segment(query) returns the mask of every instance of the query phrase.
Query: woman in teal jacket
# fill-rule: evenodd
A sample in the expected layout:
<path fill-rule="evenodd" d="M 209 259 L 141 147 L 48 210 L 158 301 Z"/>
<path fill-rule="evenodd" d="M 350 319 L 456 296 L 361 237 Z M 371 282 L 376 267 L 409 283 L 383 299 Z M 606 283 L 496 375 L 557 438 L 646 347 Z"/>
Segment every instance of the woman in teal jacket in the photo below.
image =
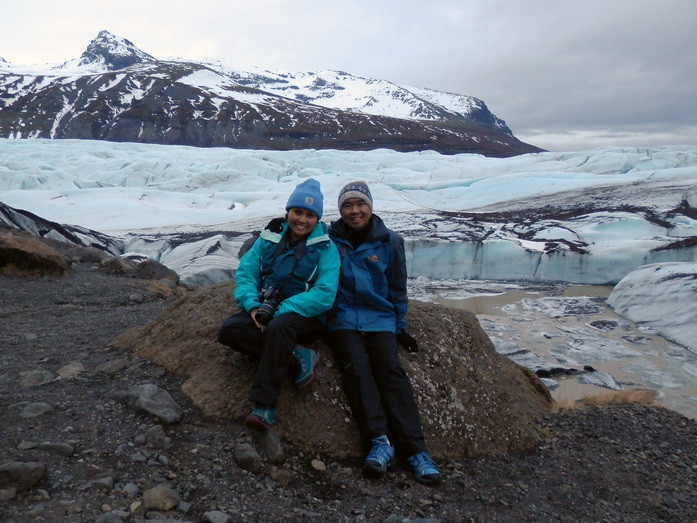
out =
<path fill-rule="evenodd" d="M 242 257 L 236 275 L 235 300 L 241 311 L 227 319 L 219 331 L 218 341 L 238 351 L 259 360 L 254 382 L 249 398 L 255 405 L 245 422 L 253 428 L 268 429 L 274 423 L 276 405 L 282 382 L 292 362 L 296 364 L 298 370 L 293 383 L 299 387 L 305 387 L 315 378 L 314 370 L 320 355 L 298 343 L 301 338 L 317 333 L 323 328 L 325 312 L 332 307 L 336 293 L 340 264 L 337 249 L 328 237 L 326 224 L 318 221 L 322 217 L 323 201 L 319 181 L 308 179 L 297 186 L 286 204 L 287 214 L 285 220 L 273 220 L 271 228 L 265 229 L 249 251 Z"/>

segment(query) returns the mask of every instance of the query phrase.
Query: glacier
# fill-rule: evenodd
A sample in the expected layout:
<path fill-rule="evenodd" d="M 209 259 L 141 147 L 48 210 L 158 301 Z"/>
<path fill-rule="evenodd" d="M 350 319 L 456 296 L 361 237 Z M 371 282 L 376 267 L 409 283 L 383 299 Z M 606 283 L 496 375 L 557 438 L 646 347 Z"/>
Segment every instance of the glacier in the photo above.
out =
<path fill-rule="evenodd" d="M 545 281 L 613 285 L 638 266 L 655 263 L 694 262 L 697 258 L 697 147 L 613 148 L 561 153 L 537 153 L 502 159 L 469 154 L 443 155 L 433 152 L 400 153 L 389 150 L 359 152 L 328 150 L 262 151 L 71 140 L 0 140 L 0 201 L 60 223 L 75 224 L 123 239 L 125 250 L 143 253 L 179 272 L 190 283 L 213 283 L 234 274 L 237 250 L 271 218 L 281 214 L 288 195 L 299 181 L 310 176 L 320 180 L 325 197 L 325 221 L 339 218 L 334 198 L 345 182 L 361 178 L 370 184 L 377 214 L 406 238 L 409 274 L 437 278 Z"/>
<path fill-rule="evenodd" d="M 630 319 L 642 329 L 659 332 L 665 337 L 688 348 L 697 353 L 697 296 L 697 264 L 675 263 L 648 264 L 636 269 L 623 278 L 614 288 L 607 300 L 608 304 L 619 314 Z"/>

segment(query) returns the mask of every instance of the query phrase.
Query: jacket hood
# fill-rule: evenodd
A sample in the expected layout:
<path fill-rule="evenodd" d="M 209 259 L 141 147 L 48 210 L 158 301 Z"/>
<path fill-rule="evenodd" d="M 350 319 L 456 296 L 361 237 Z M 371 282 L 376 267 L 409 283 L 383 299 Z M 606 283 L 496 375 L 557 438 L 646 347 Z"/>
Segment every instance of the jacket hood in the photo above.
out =
<path fill-rule="evenodd" d="M 328 226 L 323 222 L 318 222 L 308 237 L 305 245 L 308 246 L 326 241 L 329 241 L 328 230 Z M 265 229 L 261 232 L 260 237 L 268 241 L 275 243 L 279 243 L 289 227 L 287 221 L 282 223 L 282 231 L 278 233 L 270 231 L 269 229 Z"/>

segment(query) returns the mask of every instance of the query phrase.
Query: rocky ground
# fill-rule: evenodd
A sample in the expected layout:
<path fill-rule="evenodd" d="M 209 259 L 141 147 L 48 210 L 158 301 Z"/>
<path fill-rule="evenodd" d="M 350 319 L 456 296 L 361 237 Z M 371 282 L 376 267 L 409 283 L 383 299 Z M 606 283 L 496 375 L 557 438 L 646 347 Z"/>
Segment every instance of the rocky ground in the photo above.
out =
<path fill-rule="evenodd" d="M 634 405 L 582 409 L 553 414 L 540 423 L 541 444 L 536 452 L 441 463 L 445 482 L 435 489 L 414 482 L 407 468 L 398 464 L 382 481 L 363 479 L 357 462 L 337 461 L 330 456 L 301 453 L 285 445 L 285 462 L 274 464 L 254 452 L 259 442 L 240 424 L 203 418 L 179 391 L 180 380 L 154 365 L 109 347 L 109 342 L 127 328 L 147 323 L 172 302 L 165 289 L 137 279 L 109 275 L 95 265 L 81 263 L 62 278 L 0 277 L 0 521 L 253 521 L 284 520 L 379 521 L 438 520 L 444 521 L 577 520 L 639 521 L 697 519 L 697 423 L 667 409 Z M 123 393 L 142 384 L 153 384 L 167 391 L 184 412 L 180 422 L 169 424 L 122 401 Z M 32 472 L 42 479 L 27 489 L 22 481 L 31 482 Z M 253 450 L 247 462 L 240 454 Z"/>

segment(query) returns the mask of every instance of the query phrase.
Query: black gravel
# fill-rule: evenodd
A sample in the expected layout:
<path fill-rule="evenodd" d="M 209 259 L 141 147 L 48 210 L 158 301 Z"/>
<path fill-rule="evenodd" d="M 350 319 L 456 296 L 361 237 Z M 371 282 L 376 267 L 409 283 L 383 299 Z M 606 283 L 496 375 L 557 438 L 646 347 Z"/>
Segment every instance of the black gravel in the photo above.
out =
<path fill-rule="evenodd" d="M 145 281 L 108 275 L 90 265 L 80 265 L 62 279 L 0 277 L 0 464 L 12 461 L 44 463 L 47 472 L 41 484 L 18 494 L 0 490 L 0 521 L 144 521 L 149 520 L 212 521 L 211 511 L 227 514 L 231 521 L 404 521 L 428 517 L 443 521 L 620 521 L 697 520 L 697 423 L 665 408 L 632 405 L 584 409 L 555 414 L 540 422 L 541 446 L 530 454 L 508 454 L 466 461 L 441 463 L 445 479 L 438 489 L 416 484 L 407 469 L 397 465 L 382 481 L 362 478 L 358 463 L 334 460 L 331 456 L 302 454 L 287 446 L 285 464 L 274 466 L 264 461 L 261 472 L 251 473 L 237 466 L 232 451 L 236 440 L 252 438 L 240 424 L 203 418 L 180 391 L 181 381 L 153 364 L 109 348 L 109 341 L 129 327 L 143 325 L 172 303 L 149 289 Z M 114 401 L 118 393 L 140 383 L 153 383 L 167 390 L 185 410 L 184 421 L 165 428 L 166 439 L 157 445 L 145 444 L 143 434 L 158 421 Z M 178 507 L 166 513 L 142 509 L 142 492 L 158 485 L 166 485 L 182 497 Z M 60 368 L 78 362 L 86 369 L 71 379 L 53 379 L 43 385 L 21 386 L 27 372 L 42 370 L 56 377 Z M 21 417 L 24 408 L 36 402 L 48 403 L 53 411 L 34 418 Z M 94 372 L 100 364 L 126 359 L 121 371 Z M 71 456 L 57 451 L 67 445 L 75 449 Z"/>

